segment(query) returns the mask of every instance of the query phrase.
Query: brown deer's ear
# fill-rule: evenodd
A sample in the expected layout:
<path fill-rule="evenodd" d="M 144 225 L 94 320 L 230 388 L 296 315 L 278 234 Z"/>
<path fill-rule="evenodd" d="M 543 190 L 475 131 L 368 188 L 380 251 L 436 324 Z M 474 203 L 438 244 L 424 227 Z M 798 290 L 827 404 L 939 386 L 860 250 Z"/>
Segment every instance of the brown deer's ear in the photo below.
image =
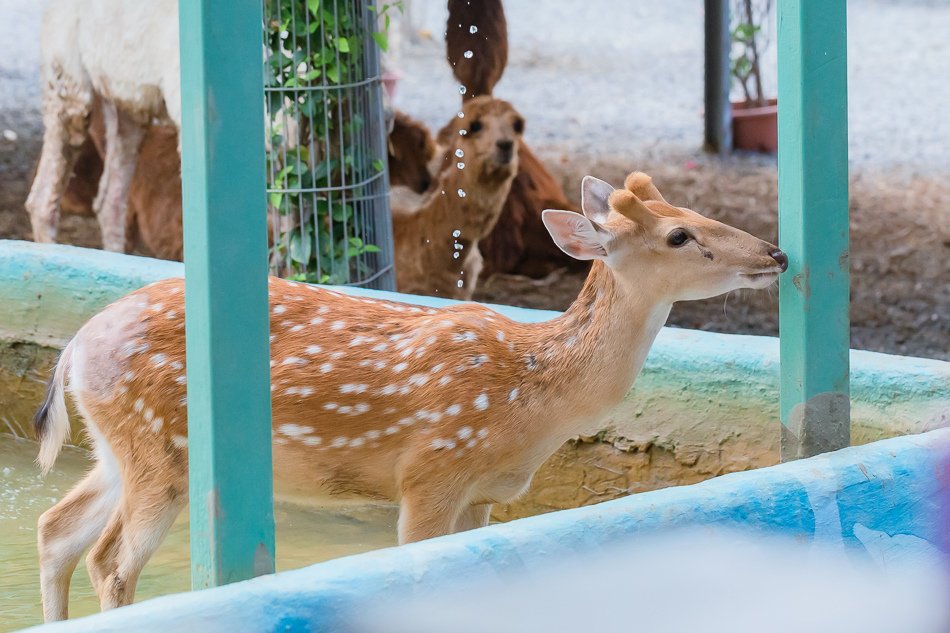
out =
<path fill-rule="evenodd" d="M 632 193 L 641 200 L 652 200 L 662 202 L 668 204 L 652 182 L 652 178 L 643 172 L 633 172 L 627 176 L 624 183 L 625 189 Z"/>
<path fill-rule="evenodd" d="M 588 175 L 583 178 L 582 185 L 582 210 L 585 216 L 593 222 L 602 223 L 606 222 L 610 209 L 608 199 L 615 188 L 607 182 Z"/>
<path fill-rule="evenodd" d="M 654 224 L 657 218 L 655 214 L 633 193 L 625 189 L 618 189 L 611 194 L 609 201 L 610 206 L 619 213 L 638 224 L 645 227 Z"/>

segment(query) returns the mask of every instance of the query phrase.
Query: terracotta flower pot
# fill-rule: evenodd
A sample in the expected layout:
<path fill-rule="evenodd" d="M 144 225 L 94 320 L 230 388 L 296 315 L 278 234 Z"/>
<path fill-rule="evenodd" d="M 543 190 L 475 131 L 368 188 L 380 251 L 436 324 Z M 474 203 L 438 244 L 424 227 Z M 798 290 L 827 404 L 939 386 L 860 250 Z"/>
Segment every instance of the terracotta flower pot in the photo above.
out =
<path fill-rule="evenodd" d="M 769 153 L 776 153 L 778 148 L 777 127 L 777 107 L 775 99 L 771 99 L 766 106 L 757 107 L 747 102 L 732 102 L 732 118 L 733 148 Z"/>

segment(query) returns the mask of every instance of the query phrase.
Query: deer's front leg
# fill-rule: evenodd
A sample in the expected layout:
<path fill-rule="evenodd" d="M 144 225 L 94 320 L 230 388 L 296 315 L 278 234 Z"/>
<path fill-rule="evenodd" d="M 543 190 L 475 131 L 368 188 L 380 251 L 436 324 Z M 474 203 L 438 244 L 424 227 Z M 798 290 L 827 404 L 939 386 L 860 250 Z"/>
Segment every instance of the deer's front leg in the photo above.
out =
<path fill-rule="evenodd" d="M 489 522 L 492 504 L 472 504 L 464 508 L 456 522 L 454 532 L 460 532 L 487 526 Z"/>
<path fill-rule="evenodd" d="M 433 483 L 428 486 L 419 486 L 404 487 L 400 501 L 400 508 L 398 522 L 398 534 L 399 544 L 414 542 L 452 533 L 465 506 L 463 496 L 457 492 L 437 488 L 438 480 L 434 478 Z"/>

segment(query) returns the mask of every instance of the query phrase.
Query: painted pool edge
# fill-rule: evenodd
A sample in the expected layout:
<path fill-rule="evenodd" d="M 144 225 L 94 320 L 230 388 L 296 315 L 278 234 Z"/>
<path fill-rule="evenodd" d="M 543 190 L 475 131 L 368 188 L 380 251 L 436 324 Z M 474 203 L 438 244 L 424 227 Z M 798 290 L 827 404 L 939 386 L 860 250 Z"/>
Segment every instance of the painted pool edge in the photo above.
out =
<path fill-rule="evenodd" d="M 26 629 L 35 633 L 58 633 L 191 630 L 228 633 L 244 631 L 337 631 L 350 615 L 383 596 L 399 596 L 482 575 L 497 575 L 513 569 L 530 568 L 562 554 L 591 552 L 603 546 L 628 542 L 638 536 L 682 527 L 703 526 L 711 530 L 743 527 L 759 531 L 787 533 L 822 544 L 864 550 L 870 555 L 893 546 L 889 539 L 911 539 L 935 550 L 942 518 L 938 501 L 947 494 L 946 456 L 950 443 L 950 428 L 924 434 L 891 439 L 778 466 L 723 476 L 706 482 L 645 493 L 582 508 L 543 515 L 406 546 L 362 554 L 205 591 L 166 596 L 87 618 Z"/>

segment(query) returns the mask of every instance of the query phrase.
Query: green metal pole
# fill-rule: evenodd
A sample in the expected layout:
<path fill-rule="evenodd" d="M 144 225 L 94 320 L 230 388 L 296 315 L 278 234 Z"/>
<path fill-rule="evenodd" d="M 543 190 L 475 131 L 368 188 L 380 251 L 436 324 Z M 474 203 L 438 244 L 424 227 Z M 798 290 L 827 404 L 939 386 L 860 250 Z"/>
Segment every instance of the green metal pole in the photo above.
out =
<path fill-rule="evenodd" d="M 186 297 L 187 362 L 192 583 L 195 590 L 274 572 L 274 537 L 269 360 L 262 54 L 262 3 L 258 0 L 182 0 L 179 6 L 182 97 L 182 164 Z"/>
<path fill-rule="evenodd" d="M 705 57 L 704 84 L 705 111 L 704 116 L 704 147 L 706 151 L 723 154 L 732 151 L 732 131 L 730 93 L 731 78 L 730 67 L 731 36 L 730 31 L 730 0 L 704 0 L 704 53 Z"/>
<path fill-rule="evenodd" d="M 780 245 L 789 255 L 789 271 L 780 280 L 780 311 L 782 460 L 797 459 L 850 445 L 849 363 L 849 247 L 847 121 L 846 0 L 778 0 L 779 220 Z"/>

